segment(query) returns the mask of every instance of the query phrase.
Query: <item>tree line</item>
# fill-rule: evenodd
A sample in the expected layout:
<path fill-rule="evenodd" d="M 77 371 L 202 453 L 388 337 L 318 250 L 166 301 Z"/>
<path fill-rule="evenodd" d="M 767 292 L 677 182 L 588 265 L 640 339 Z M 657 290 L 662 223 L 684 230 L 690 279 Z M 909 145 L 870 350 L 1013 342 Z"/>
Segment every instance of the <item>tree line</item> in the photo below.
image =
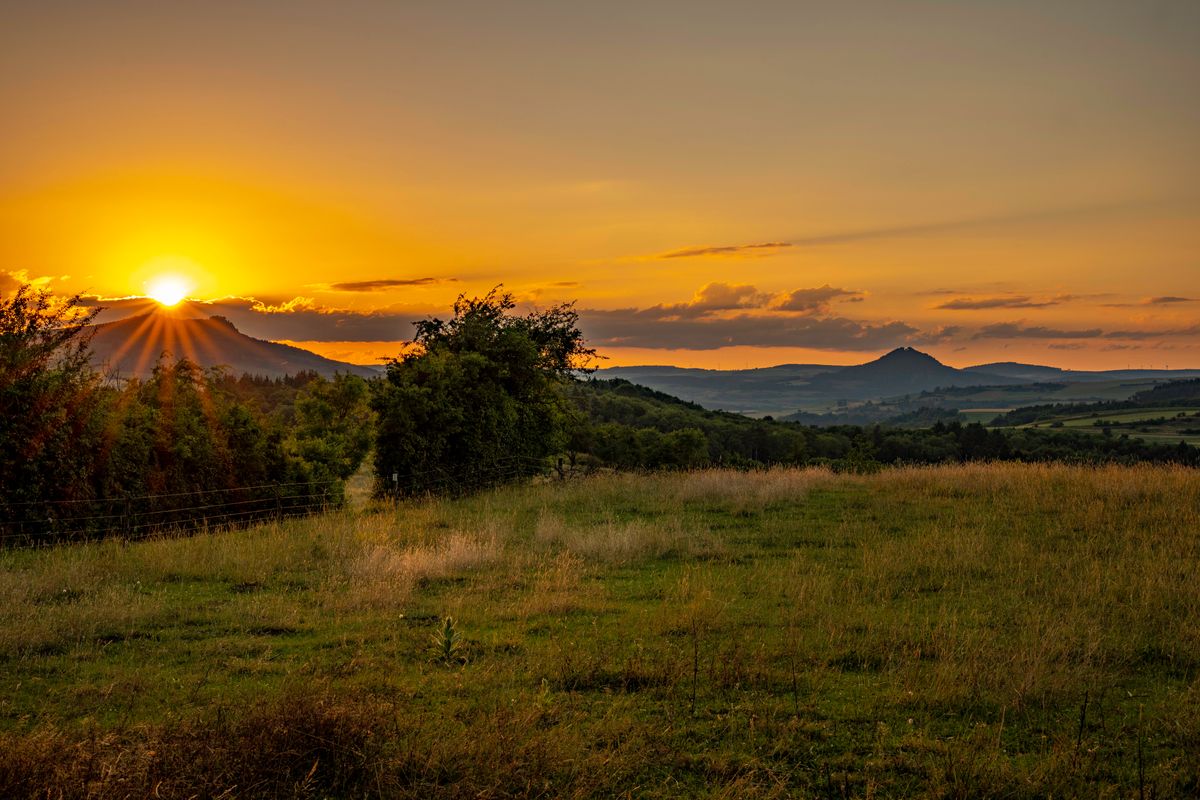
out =
<path fill-rule="evenodd" d="M 776 465 L 828 465 L 837 469 L 869 469 L 883 465 L 926 464 L 983 460 L 1058 461 L 1101 463 L 1169 462 L 1200 466 L 1200 449 L 1186 445 L 1149 444 L 1127 436 L 1105 438 L 1085 431 L 987 428 L 981 424 L 937 419 L 926 427 L 867 425 L 809 426 L 793 422 L 752 418 L 708 409 L 620 379 L 586 381 L 570 389 L 585 417 L 570 439 L 577 448 L 576 460 L 598 466 L 649 469 L 719 465 L 749 468 Z"/>
<path fill-rule="evenodd" d="M 356 470 L 370 448 L 372 427 L 366 382 L 347 374 L 328 381 L 312 374 L 286 379 L 235 378 L 188 361 L 161 359 L 146 379 L 114 380 L 91 366 L 88 335 L 96 310 L 83 311 L 76 298 L 60 299 L 26 285 L 0 301 L 0 535 L 6 543 L 54 541 L 114 533 L 137 535 L 175 526 L 239 523 L 336 507 L 343 501 L 344 481 Z"/>

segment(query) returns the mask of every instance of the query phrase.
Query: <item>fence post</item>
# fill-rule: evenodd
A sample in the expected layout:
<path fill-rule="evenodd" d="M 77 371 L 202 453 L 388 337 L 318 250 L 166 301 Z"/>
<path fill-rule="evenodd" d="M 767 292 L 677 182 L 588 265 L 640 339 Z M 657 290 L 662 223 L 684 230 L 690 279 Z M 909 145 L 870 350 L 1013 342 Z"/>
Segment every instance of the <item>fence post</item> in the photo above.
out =
<path fill-rule="evenodd" d="M 127 540 L 132 538 L 133 531 L 132 526 L 132 502 L 127 496 L 122 503 L 121 522 L 124 535 Z"/>

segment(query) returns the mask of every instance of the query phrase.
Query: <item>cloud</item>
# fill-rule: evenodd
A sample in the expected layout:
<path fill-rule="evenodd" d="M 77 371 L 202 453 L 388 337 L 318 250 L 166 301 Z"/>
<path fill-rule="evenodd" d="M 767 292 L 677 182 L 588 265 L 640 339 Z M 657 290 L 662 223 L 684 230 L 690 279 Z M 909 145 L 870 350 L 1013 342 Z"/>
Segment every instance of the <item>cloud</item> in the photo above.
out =
<path fill-rule="evenodd" d="M 986 339 L 1036 339 L 1059 340 L 1078 340 L 1102 338 L 1109 340 L 1139 341 L 1166 338 L 1191 337 L 1200 337 L 1200 323 L 1178 328 L 1105 331 L 1097 328 L 1083 329 L 1059 329 L 1040 326 L 1027 326 L 1017 322 L 1009 322 L 982 326 L 970 337 L 975 340 Z"/>
<path fill-rule="evenodd" d="M 661 304 L 637 311 L 639 315 L 651 318 L 692 318 L 706 316 L 719 312 L 743 309 L 764 308 L 770 301 L 770 295 L 760 292 L 754 285 L 731 284 L 720 282 L 712 282 L 701 287 L 688 302 L 673 304 Z"/>
<path fill-rule="evenodd" d="M 18 270 L 14 271 L 0 271 L 0 292 L 14 291 L 22 285 L 28 284 L 36 288 L 46 288 L 55 278 L 51 276 L 30 277 L 26 270 Z"/>
<path fill-rule="evenodd" d="M 805 247 L 886 239 L 919 237 L 955 233 L 984 232 L 1041 223 L 1067 222 L 1110 217 L 1119 217 L 1127 214 L 1177 208 L 1189 208 L 1196 205 L 1198 199 L 1193 196 L 1176 196 L 1129 203 L 1099 204 L 1034 210 L 1007 214 L 987 215 L 904 225 L 882 226 L 815 235 L 808 234 L 787 238 L 785 242 L 796 247 Z"/>
<path fill-rule="evenodd" d="M 330 284 L 326 287 L 328 291 L 343 292 L 369 292 L 408 287 L 433 285 L 448 282 L 455 282 L 457 278 L 446 278 L 424 277 L 411 279 L 381 279 L 351 282 L 342 282 Z"/>
<path fill-rule="evenodd" d="M 1057 329 L 1040 326 L 1025 326 L 1019 323 L 997 323 L 981 327 L 971 338 L 976 340 L 985 339 L 1090 339 L 1100 337 L 1105 335 L 1101 329 L 1085 329 L 1081 330 Z"/>
<path fill-rule="evenodd" d="M 254 311 L 267 314 L 291 314 L 299 312 L 338 313 L 337 309 L 326 308 L 319 306 L 313 298 L 302 296 L 298 296 L 286 301 L 282 301 L 275 304 L 257 300 L 253 300 L 252 307 Z"/>
<path fill-rule="evenodd" d="M 926 345 L 943 344 L 949 341 L 960 338 L 963 331 L 962 326 L 952 325 L 940 327 L 915 334 L 910 340 L 910 344 L 915 345 Z"/>
<path fill-rule="evenodd" d="M 844 301 L 861 301 L 865 293 L 859 291 L 833 287 L 829 285 L 815 288 L 802 288 L 775 294 L 760 291 L 754 285 L 713 282 L 700 287 L 689 302 L 657 305 L 637 311 L 640 315 L 653 318 L 674 318 L 678 319 L 708 317 L 731 311 L 744 310 L 759 310 L 780 313 L 808 315 L 827 312 L 831 301 L 838 299 Z"/>
<path fill-rule="evenodd" d="M 1029 211 L 938 220 L 911 224 L 885 225 L 818 234 L 802 234 L 759 244 L 683 248 L 661 254 L 658 258 L 683 258 L 687 257 L 768 255 L 785 248 L 800 248 L 902 238 L 934 237 L 947 234 L 966 233 L 985 233 L 1037 224 L 1068 222 L 1121 217 L 1133 214 L 1194 207 L 1199 199 L 1194 196 L 1176 196 L 1126 203 L 1082 205 L 1069 207 L 1034 209 Z"/>
<path fill-rule="evenodd" d="M 789 311 L 804 313 L 813 313 L 827 310 L 831 300 L 840 298 L 847 302 L 860 302 L 865 298 L 862 292 L 840 288 L 836 288 L 827 284 L 821 287 L 809 289 L 798 289 L 780 294 L 775 297 L 771 305 L 772 310 Z"/>
<path fill-rule="evenodd" d="M 1134 340 L 1142 340 L 1159 338 L 1200 336 L 1200 323 L 1190 326 L 1179 328 L 1113 331 L 1108 334 L 1109 338 Z"/>
<path fill-rule="evenodd" d="M 660 254 L 657 258 L 667 259 L 715 256 L 752 256 L 771 255 L 781 249 L 792 247 L 792 243 L 786 242 L 767 242 L 752 244 L 685 248 Z"/>
<path fill-rule="evenodd" d="M 1162 305 L 1170 305 L 1184 303 L 1200 302 L 1200 298 L 1193 298 L 1171 295 L 1166 296 L 1148 297 L 1136 303 L 1128 302 L 1103 304 L 1103 307 L 1112 308 L 1123 308 L 1140 307 Z"/>
<path fill-rule="evenodd" d="M 288 301 L 261 300 L 254 298 L 228 297 L 213 301 L 195 304 L 195 308 L 205 314 L 224 316 L 243 332 L 252 337 L 273 340 L 357 342 L 401 341 L 412 339 L 413 331 L 412 322 L 434 313 L 436 309 L 398 309 L 364 312 L 320 306 L 308 298 L 294 298 Z"/>
<path fill-rule="evenodd" d="M 756 346 L 786 346 L 838 350 L 871 350 L 908 342 L 919 330 L 902 322 L 864 322 L 826 315 L 831 301 L 860 301 L 865 293 L 827 285 L 778 293 L 763 292 L 752 285 L 715 282 L 703 285 L 688 302 L 612 310 L 581 310 L 581 327 L 595 345 L 610 346 L 705 350 L 735 345 Z"/>
<path fill-rule="evenodd" d="M 979 298 L 961 297 L 938 304 L 933 308 L 943 310 L 979 310 L 1003 308 L 1040 308 L 1059 305 L 1076 298 L 1071 295 L 1059 295 L 1052 298 L 1039 300 L 1028 296 L 1013 296 L 1009 295 Z"/>
<path fill-rule="evenodd" d="M 597 346 L 708 350 L 731 346 L 775 347 L 801 347 L 815 349 L 869 351 L 892 347 L 908 342 L 918 329 L 901 322 L 868 323 L 837 317 L 738 315 L 731 317 L 699 318 L 666 318 L 647 315 L 646 310 L 632 309 L 607 310 L 581 310 L 581 328 L 592 344 Z"/>

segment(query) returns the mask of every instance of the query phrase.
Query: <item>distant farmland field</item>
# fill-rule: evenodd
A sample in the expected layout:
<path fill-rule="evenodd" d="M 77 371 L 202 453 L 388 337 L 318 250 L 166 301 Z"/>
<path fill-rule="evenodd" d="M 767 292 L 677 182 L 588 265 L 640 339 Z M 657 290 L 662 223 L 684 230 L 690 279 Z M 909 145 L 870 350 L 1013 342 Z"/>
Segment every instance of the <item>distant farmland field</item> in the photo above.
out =
<path fill-rule="evenodd" d="M 891 470 L 860 477 L 813 470 L 616 475 L 501 489 L 465 499 L 421 501 L 184 538 L 0 553 L 0 797 L 433 797 L 1074 797 L 1195 797 L 1200 782 L 1200 473 L 1170 467 L 1090 468 L 1005 464 Z"/>
<path fill-rule="evenodd" d="M 1041 420 L 1018 427 L 1051 428 L 1069 428 L 1098 434 L 1123 435 L 1155 444 L 1186 442 L 1192 445 L 1200 444 L 1200 408 L 1169 406 L 1161 408 L 1143 408 L 1083 413 L 1065 411 L 1062 415 Z"/>

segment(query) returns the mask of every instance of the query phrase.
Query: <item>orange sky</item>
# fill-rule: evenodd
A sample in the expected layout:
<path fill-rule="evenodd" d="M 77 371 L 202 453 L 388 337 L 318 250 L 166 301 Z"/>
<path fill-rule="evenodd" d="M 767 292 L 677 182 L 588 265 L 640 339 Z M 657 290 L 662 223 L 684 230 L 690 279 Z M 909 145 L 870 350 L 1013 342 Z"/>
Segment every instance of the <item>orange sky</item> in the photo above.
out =
<path fill-rule="evenodd" d="M 613 364 L 658 363 L 736 368 L 788 362 L 856 363 L 899 345 L 913 345 L 955 365 L 1018 359 L 1078 368 L 1200 366 L 1200 6 L 1192 1 L 950 3 L 812 3 L 438 3 L 39 3 L 5 13 L 0 39 L 0 291 L 29 279 L 60 292 L 85 292 L 117 314 L 158 275 L 179 274 L 198 298 L 248 332 L 358 362 L 395 352 L 414 318 L 445 311 L 459 292 L 482 293 L 500 283 L 532 305 L 577 300 L 586 333 Z"/>

